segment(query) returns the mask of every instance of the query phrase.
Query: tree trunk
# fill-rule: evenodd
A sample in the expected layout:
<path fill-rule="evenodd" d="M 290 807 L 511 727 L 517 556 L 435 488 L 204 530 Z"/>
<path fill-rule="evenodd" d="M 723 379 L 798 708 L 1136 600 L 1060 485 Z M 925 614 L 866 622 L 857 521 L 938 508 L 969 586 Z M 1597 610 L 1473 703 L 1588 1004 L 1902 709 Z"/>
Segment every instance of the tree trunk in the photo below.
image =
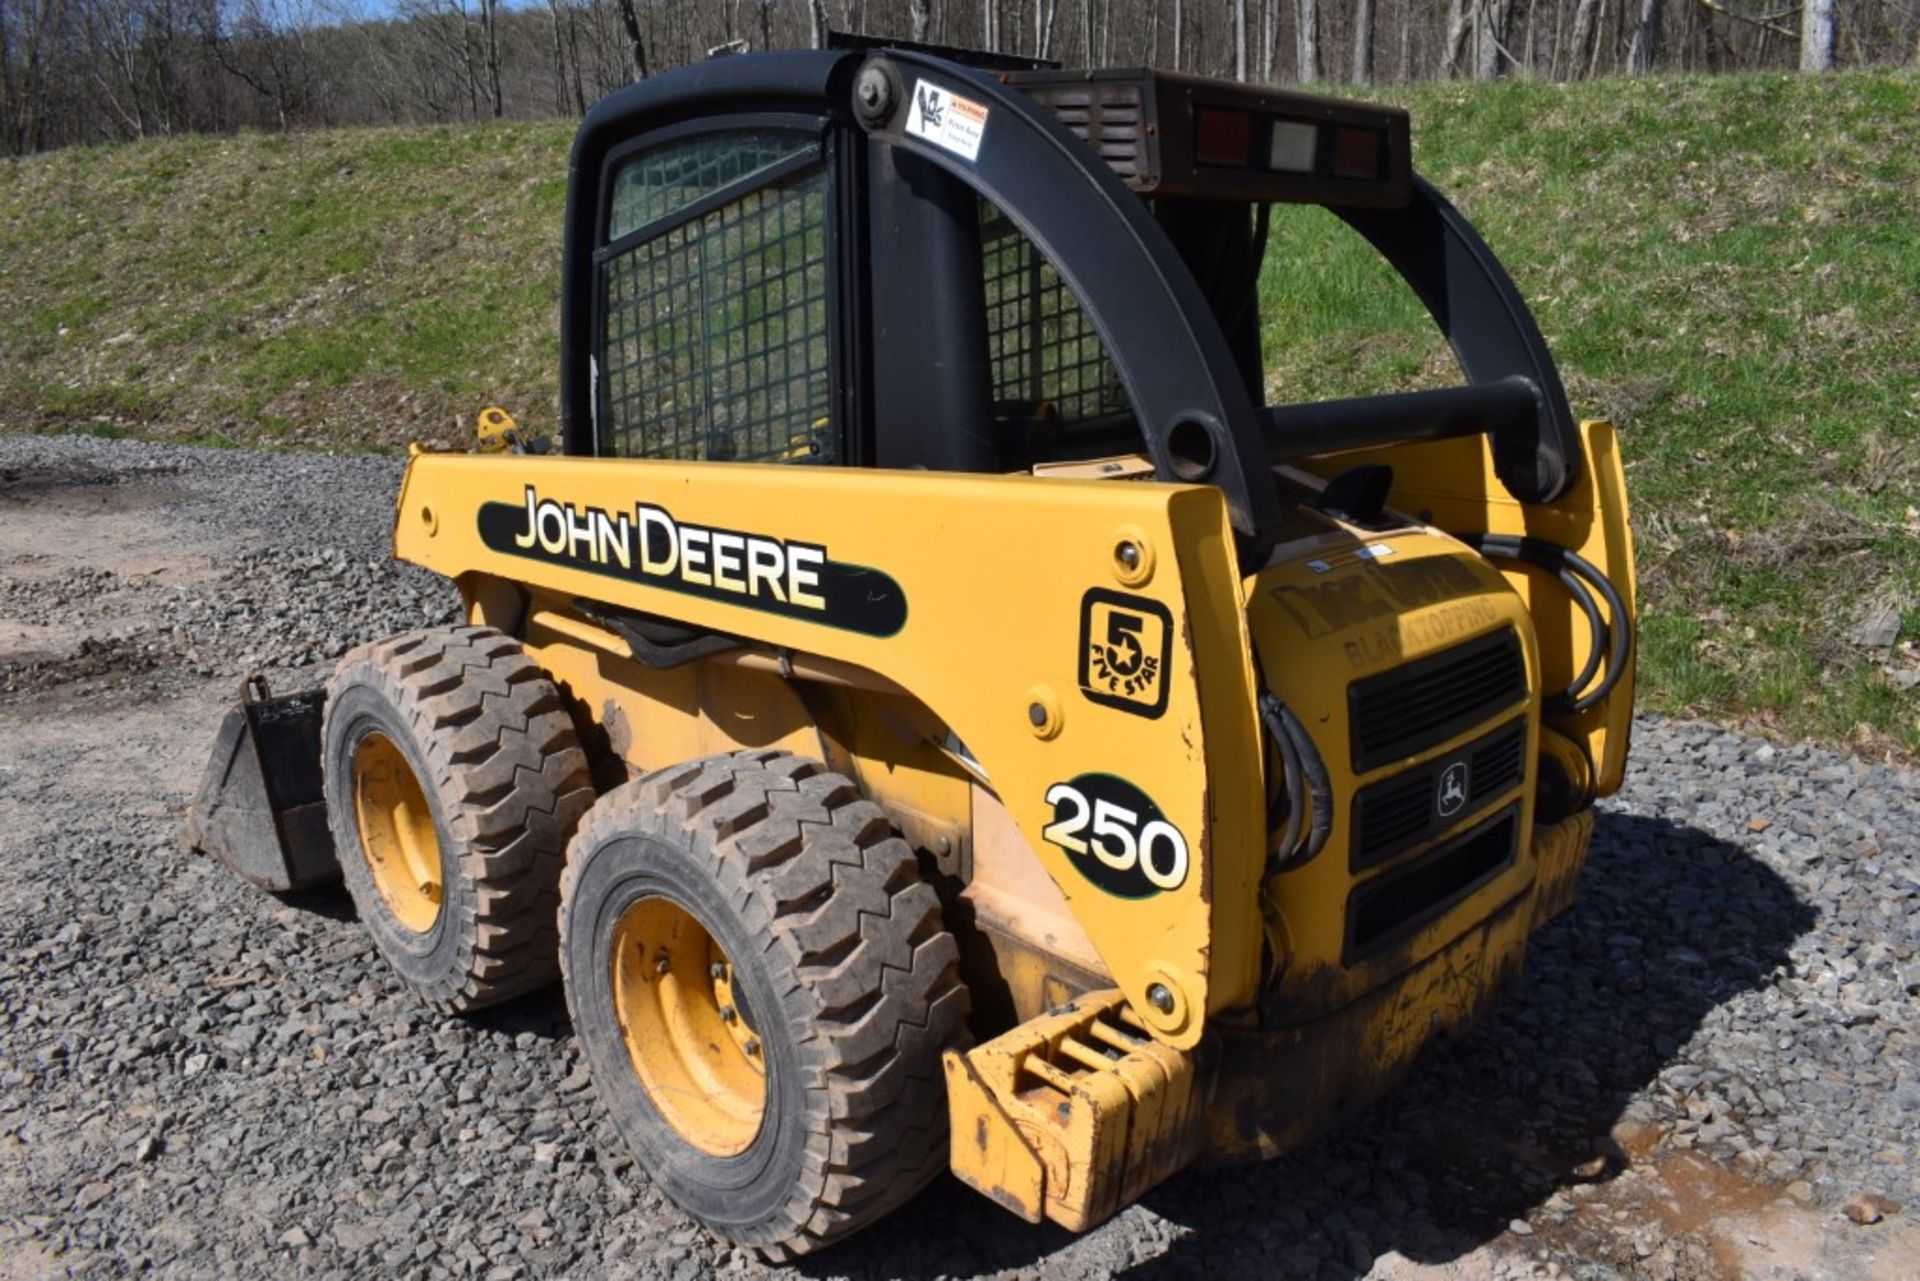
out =
<path fill-rule="evenodd" d="M 1246 0 L 1231 0 L 1233 21 L 1234 51 L 1234 78 L 1244 83 L 1247 79 L 1248 66 L 1247 51 L 1247 21 Z"/>
<path fill-rule="evenodd" d="M 1319 13 L 1318 0 L 1296 0 L 1298 23 L 1296 32 L 1297 78 L 1301 84 L 1317 83 L 1321 78 L 1319 39 Z"/>
<path fill-rule="evenodd" d="M 1650 73 L 1658 56 L 1663 16 L 1663 0 L 1642 0 L 1640 20 L 1634 31 L 1628 57 L 1628 70 L 1630 74 L 1645 75 Z"/>
<path fill-rule="evenodd" d="M 909 9 L 912 41 L 927 42 L 931 21 L 932 0 L 910 0 Z M 769 0 L 763 0 L 763 13 L 769 6 Z"/>
<path fill-rule="evenodd" d="M 816 49 L 824 48 L 828 27 L 825 0 L 808 0 L 808 8 L 810 24 L 810 45 Z"/>
<path fill-rule="evenodd" d="M 1598 0 L 1579 0 L 1575 13 L 1567 61 L 1568 79 L 1578 79 L 1582 73 L 1593 37 Z"/>
<path fill-rule="evenodd" d="M 1366 85 L 1372 82 L 1374 30 L 1375 21 L 1374 0 L 1355 0 L 1353 24 L 1353 52 L 1351 68 L 1352 84 Z"/>
<path fill-rule="evenodd" d="M 620 18 L 629 42 L 633 69 L 633 81 L 645 80 L 649 74 L 647 63 L 646 50 L 633 0 L 619 0 Z"/>
<path fill-rule="evenodd" d="M 578 32 L 577 5 L 567 4 L 567 39 L 572 69 L 572 82 L 571 91 L 575 116 L 583 116 L 586 109 L 585 93 Z"/>
<path fill-rule="evenodd" d="M 482 0 L 481 6 L 485 64 L 487 75 L 488 90 L 492 115 L 496 120 L 503 116 L 503 92 L 501 78 L 497 18 L 498 0 Z"/>
<path fill-rule="evenodd" d="M 1804 72 L 1817 72 L 1831 70 L 1833 63 L 1834 33 L 1833 0 L 1804 0 L 1801 15 L 1800 69 Z"/>
<path fill-rule="evenodd" d="M 1478 0 L 1450 0 L 1449 13 L 1442 62 L 1442 78 L 1457 78 L 1462 69 L 1468 37 L 1472 34 L 1475 14 L 1472 6 Z"/>
<path fill-rule="evenodd" d="M 1035 22 L 1034 56 L 1040 59 L 1047 59 L 1050 53 L 1053 30 L 1058 8 L 1059 0 L 1035 0 L 1034 18 Z"/>
<path fill-rule="evenodd" d="M 1175 71 L 1184 69 L 1184 9 L 1183 0 L 1174 0 L 1173 9 L 1173 62 Z"/>
<path fill-rule="evenodd" d="M 559 6 L 556 0 L 548 0 L 548 12 L 551 30 L 551 51 L 555 82 L 554 91 L 554 110 L 556 115 L 567 115 L 566 90 L 567 78 L 565 52 L 561 34 Z"/>
<path fill-rule="evenodd" d="M 1476 45 L 1475 75 L 1478 80 L 1486 81 L 1498 78 L 1510 60 L 1505 49 L 1511 11 L 1511 0 L 1479 0 L 1479 17 L 1476 27 Z"/>

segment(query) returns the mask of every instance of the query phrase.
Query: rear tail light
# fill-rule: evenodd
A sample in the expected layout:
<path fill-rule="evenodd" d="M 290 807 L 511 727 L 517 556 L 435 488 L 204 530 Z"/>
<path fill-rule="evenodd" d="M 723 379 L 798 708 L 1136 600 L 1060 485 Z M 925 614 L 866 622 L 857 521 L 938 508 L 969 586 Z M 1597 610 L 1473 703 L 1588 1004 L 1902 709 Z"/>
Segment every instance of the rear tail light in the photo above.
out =
<path fill-rule="evenodd" d="M 1347 179 L 1372 180 L 1381 176 L 1384 148 L 1384 136 L 1370 129 L 1343 127 L 1335 131 L 1332 162 L 1332 172 L 1335 177 Z"/>
<path fill-rule="evenodd" d="M 1244 112 L 1202 107 L 1195 112 L 1195 157 L 1200 164 L 1245 167 L 1252 161 L 1254 117 Z"/>

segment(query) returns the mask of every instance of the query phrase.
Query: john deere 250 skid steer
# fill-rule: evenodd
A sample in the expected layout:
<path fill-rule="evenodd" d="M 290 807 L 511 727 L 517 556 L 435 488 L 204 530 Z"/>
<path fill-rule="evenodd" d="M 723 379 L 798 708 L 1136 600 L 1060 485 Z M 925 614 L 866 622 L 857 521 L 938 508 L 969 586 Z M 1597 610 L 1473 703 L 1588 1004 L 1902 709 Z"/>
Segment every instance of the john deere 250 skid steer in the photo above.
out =
<path fill-rule="evenodd" d="M 1622 467 L 1612 429 L 1574 418 L 1540 332 L 1493 252 L 1411 164 L 1404 111 L 1144 70 L 1073 72 L 906 45 L 720 58 L 621 90 L 589 113 L 573 147 L 561 319 L 562 425 L 554 450 L 538 453 L 497 415 L 474 454 L 415 450 L 398 503 L 395 554 L 456 582 L 468 622 L 373 642 L 345 656 L 325 690 L 251 699 L 228 717 L 189 837 L 269 889 L 343 875 L 363 921 L 401 978 L 446 1011 L 474 1009 L 560 978 L 597 1092 L 651 1179 L 712 1231 L 780 1258 L 832 1243 L 898 1206 L 944 1168 L 1025 1219 L 1087 1229 L 1188 1164 L 1275 1156 L 1386 1089 L 1430 1042 L 1468 1027 L 1520 970 L 1529 935 L 1569 903 L 1591 836 L 1593 802 L 1620 784 L 1630 722 L 1634 593 Z M 1322 205 L 1372 246 L 1425 307 L 1458 361 L 1460 386 L 1327 402 L 1268 403 L 1258 282 L 1274 202 Z"/>

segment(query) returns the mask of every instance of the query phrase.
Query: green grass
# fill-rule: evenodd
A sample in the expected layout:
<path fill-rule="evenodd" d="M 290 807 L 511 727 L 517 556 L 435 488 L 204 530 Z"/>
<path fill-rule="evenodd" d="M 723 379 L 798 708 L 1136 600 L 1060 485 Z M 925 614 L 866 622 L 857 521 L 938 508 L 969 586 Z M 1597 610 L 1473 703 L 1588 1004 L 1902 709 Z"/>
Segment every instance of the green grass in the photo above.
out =
<path fill-rule="evenodd" d="M 0 428 L 114 430 L 129 434 L 383 449 L 417 438 L 456 439 L 457 419 L 492 401 L 511 405 L 535 422 L 553 415 L 560 230 L 569 122 L 480 128 L 433 128 L 185 138 L 63 152 L 0 168 L 0 348 Z"/>
<path fill-rule="evenodd" d="M 1389 95 L 1413 111 L 1418 166 L 1458 203 L 1508 264 L 1552 345 L 1578 414 L 1616 422 L 1627 458 L 1645 614 L 1640 655 L 1642 706 L 1735 719 L 1878 751 L 1920 752 L 1920 693 L 1898 686 L 1920 668 L 1920 249 L 1920 152 L 1911 143 L 1911 122 L 1920 117 L 1920 80 L 1910 73 L 1811 78 L 1785 75 L 1573 85 L 1428 86 Z M 1276 219 L 1263 288 L 1265 347 L 1273 393 L 1298 398 L 1447 384 L 1458 377 L 1427 317 L 1360 240 L 1323 210 L 1295 209 Z M 1863 611 L 1889 600 L 1904 611 L 1899 643 L 1891 653 L 1862 653 L 1846 637 Z"/>
<path fill-rule="evenodd" d="M 1473 219 L 1519 281 L 1555 351 L 1577 412 L 1618 423 L 1628 458 L 1643 589 L 1642 703 L 1654 709 L 1700 713 L 1879 751 L 1920 752 L 1920 691 L 1898 686 L 1920 663 L 1920 158 L 1910 132 L 1920 113 L 1920 79 L 1909 73 L 1420 87 L 1387 94 L 1413 111 L 1419 164 Z M 558 262 L 570 122 L 170 139 L 65 152 L 0 167 L 0 430 L 67 430 L 253 445 L 393 448 L 410 439 L 460 440 L 476 408 L 501 402 L 536 431 L 552 427 L 556 397 Z M 1296 399 L 1451 382 L 1449 360 L 1417 305 L 1335 218 L 1294 208 L 1277 218 L 1262 289 L 1273 394 Z M 1885 600 L 1904 611 L 1893 653 L 1863 654 L 1846 637 L 1863 610 Z"/>

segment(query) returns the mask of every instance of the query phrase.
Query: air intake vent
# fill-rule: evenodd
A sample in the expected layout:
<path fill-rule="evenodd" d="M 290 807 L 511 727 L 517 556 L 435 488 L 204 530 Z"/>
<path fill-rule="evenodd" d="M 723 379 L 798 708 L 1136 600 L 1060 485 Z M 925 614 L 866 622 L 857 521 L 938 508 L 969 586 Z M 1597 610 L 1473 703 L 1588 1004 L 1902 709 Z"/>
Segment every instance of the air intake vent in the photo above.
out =
<path fill-rule="evenodd" d="M 1076 81 L 1022 84 L 1025 91 L 1048 107 L 1063 124 L 1098 153 L 1123 180 L 1158 177 L 1146 173 L 1147 148 L 1143 144 L 1143 101 L 1140 81 L 1113 81 L 1088 78 Z"/>
<path fill-rule="evenodd" d="M 1348 964 L 1408 934 L 1437 917 L 1510 865 L 1516 853 L 1520 809 L 1515 804 L 1484 824 L 1443 845 L 1425 857 L 1360 884 L 1349 896 L 1346 959 Z"/>
<path fill-rule="evenodd" d="M 1418 753 L 1513 708 L 1527 697 L 1525 664 L 1517 634 L 1512 627 L 1349 685 L 1352 760 L 1355 773 L 1362 773 Z"/>
<path fill-rule="evenodd" d="M 1360 790 L 1353 800 L 1353 833 L 1349 848 L 1350 868 L 1354 873 L 1390 859 L 1507 794 L 1522 781 L 1527 722 L 1519 719 L 1455 751 Z"/>

